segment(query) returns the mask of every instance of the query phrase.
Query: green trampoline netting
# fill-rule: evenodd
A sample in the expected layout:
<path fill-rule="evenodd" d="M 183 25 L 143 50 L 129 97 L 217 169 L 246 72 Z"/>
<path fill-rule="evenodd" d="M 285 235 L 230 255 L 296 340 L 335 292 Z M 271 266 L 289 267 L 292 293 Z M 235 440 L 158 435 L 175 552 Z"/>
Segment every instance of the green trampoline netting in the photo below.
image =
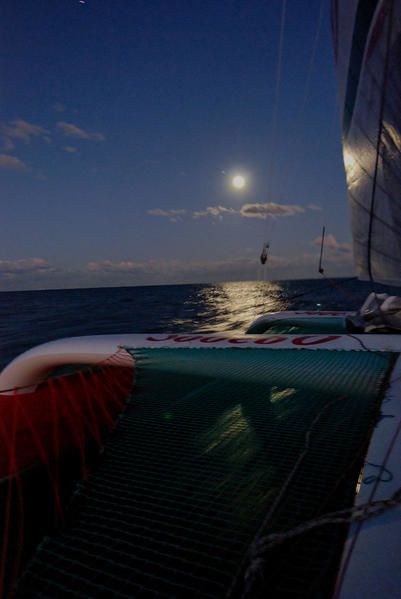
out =
<path fill-rule="evenodd" d="M 369 352 L 238 349 L 174 349 L 130 350 L 136 361 L 137 374 L 133 392 L 88 480 L 79 484 L 61 531 L 43 541 L 21 579 L 17 597 L 190 597 L 261 596 L 326 597 L 330 595 L 347 529 L 345 525 L 323 526 L 269 549 L 263 556 L 252 555 L 256 540 L 265 534 L 288 531 L 303 522 L 352 505 L 360 471 L 372 429 L 380 414 L 381 394 L 392 359 L 390 354 Z"/>

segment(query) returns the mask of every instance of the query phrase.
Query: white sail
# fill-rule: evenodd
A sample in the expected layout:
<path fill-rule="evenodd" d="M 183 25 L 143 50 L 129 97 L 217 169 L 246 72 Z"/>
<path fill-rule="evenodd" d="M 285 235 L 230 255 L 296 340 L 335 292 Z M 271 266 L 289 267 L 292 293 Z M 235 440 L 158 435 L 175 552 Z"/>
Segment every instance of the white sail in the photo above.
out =
<path fill-rule="evenodd" d="M 355 265 L 359 278 L 388 284 L 401 285 L 401 0 L 334 0 L 332 15 L 334 44 L 339 82 L 339 91 L 343 114 L 343 154 L 351 213 Z"/>

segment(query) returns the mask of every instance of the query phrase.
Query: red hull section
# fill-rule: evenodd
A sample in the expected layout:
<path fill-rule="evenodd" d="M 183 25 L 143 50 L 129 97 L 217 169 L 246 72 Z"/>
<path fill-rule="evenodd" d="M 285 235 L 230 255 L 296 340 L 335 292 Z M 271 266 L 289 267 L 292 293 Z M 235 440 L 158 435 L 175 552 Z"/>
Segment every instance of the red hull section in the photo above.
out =
<path fill-rule="evenodd" d="M 133 368 L 107 366 L 102 368 L 90 369 L 51 379 L 38 387 L 36 391 L 28 393 L 23 390 L 15 390 L 14 395 L 0 396 L 0 479 L 14 475 L 37 464 L 54 464 L 66 452 L 78 448 L 82 453 L 83 463 L 86 444 L 93 442 L 101 446 L 105 435 L 111 429 L 116 418 L 123 408 L 124 402 L 131 392 L 133 376 Z"/>

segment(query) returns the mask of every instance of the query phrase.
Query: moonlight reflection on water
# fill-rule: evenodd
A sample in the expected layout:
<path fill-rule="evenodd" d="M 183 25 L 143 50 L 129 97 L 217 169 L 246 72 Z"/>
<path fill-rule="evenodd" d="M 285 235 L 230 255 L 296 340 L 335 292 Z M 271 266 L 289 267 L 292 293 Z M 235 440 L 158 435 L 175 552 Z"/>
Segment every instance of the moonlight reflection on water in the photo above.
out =
<path fill-rule="evenodd" d="M 201 290 L 197 301 L 203 304 L 203 309 L 199 315 L 203 321 L 199 327 L 200 331 L 212 330 L 221 331 L 240 329 L 244 330 L 255 318 L 266 312 L 273 312 L 286 309 L 286 304 L 282 296 L 283 289 L 280 283 L 266 282 L 236 282 L 234 283 L 225 283 Z"/>
<path fill-rule="evenodd" d="M 0 294 L 0 312 L 2 316 L 0 330 L 0 368 L 23 351 L 41 343 L 64 337 L 99 334 L 140 333 L 160 333 L 219 332 L 231 330 L 244 333 L 255 319 L 266 313 L 285 310 L 331 310 L 335 309 L 353 310 L 360 306 L 370 290 L 369 284 L 351 280 L 337 280 L 335 288 L 322 278 L 296 281 L 251 281 L 205 284 L 174 285 L 31 291 L 15 292 L 4 292 Z M 377 290 L 392 292 L 383 287 Z"/>

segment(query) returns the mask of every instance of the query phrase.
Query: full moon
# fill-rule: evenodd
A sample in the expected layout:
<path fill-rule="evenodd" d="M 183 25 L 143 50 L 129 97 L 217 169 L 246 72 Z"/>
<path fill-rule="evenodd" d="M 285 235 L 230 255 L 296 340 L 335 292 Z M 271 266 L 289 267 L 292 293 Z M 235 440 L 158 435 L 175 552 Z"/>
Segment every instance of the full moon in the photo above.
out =
<path fill-rule="evenodd" d="M 237 175 L 233 177 L 232 182 L 233 187 L 237 189 L 241 189 L 244 188 L 246 181 L 244 176 L 240 175 Z"/>

